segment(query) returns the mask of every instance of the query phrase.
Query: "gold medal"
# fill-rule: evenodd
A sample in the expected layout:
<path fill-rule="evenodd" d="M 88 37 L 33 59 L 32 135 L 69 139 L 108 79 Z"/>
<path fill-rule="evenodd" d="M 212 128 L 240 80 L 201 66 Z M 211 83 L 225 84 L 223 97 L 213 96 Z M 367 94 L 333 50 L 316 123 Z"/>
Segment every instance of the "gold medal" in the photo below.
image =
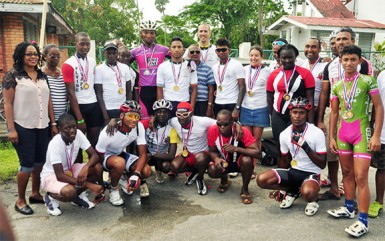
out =
<path fill-rule="evenodd" d="M 291 98 L 289 94 L 286 93 L 283 97 L 284 100 L 286 101 L 290 101 Z"/>
<path fill-rule="evenodd" d="M 221 163 L 222 168 L 227 168 L 228 166 L 228 162 L 226 161 L 222 162 Z"/>
<path fill-rule="evenodd" d="M 290 163 L 292 167 L 298 166 L 297 165 L 297 161 L 296 160 L 292 160 Z"/>
<path fill-rule="evenodd" d="M 254 95 L 253 94 L 252 90 L 250 90 L 249 89 L 248 94 L 250 97 Z"/>
<path fill-rule="evenodd" d="M 178 91 L 179 90 L 179 86 L 175 85 L 173 88 L 174 91 Z"/>
<path fill-rule="evenodd" d="M 147 68 L 144 72 L 144 75 L 149 75 L 150 73 L 150 72 Z"/>
<path fill-rule="evenodd" d="M 346 116 L 348 120 L 349 119 L 353 118 L 354 114 L 351 110 L 349 110 L 346 112 Z"/>
<path fill-rule="evenodd" d="M 223 89 L 222 85 L 219 85 L 218 88 L 219 91 L 222 91 Z"/>
<path fill-rule="evenodd" d="M 67 170 L 65 173 L 66 175 L 72 177 L 73 175 L 72 171 L 71 170 Z"/>
<path fill-rule="evenodd" d="M 125 93 L 124 92 L 124 89 L 121 87 L 118 88 L 118 93 L 121 94 Z"/>
<path fill-rule="evenodd" d="M 182 152 L 182 157 L 186 157 L 185 158 L 188 156 L 188 152 L 187 149 L 184 149 Z"/>
<path fill-rule="evenodd" d="M 88 83 L 84 83 L 83 85 L 83 89 L 88 89 L 90 87 Z"/>

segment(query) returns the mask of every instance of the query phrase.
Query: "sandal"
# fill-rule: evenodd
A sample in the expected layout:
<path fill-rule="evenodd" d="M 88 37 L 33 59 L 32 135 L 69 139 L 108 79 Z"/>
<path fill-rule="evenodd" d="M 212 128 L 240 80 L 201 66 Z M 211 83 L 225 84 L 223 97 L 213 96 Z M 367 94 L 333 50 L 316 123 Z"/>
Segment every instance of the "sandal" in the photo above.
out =
<path fill-rule="evenodd" d="M 368 227 L 364 226 L 366 225 L 359 221 L 357 221 L 350 226 L 351 227 L 345 228 L 345 232 L 346 232 L 355 237 L 359 237 L 363 235 L 364 234 L 368 233 Z"/>
<path fill-rule="evenodd" d="M 217 191 L 220 193 L 225 193 L 227 191 L 231 184 L 231 181 L 228 180 L 226 184 L 222 184 L 222 183 L 218 186 Z"/>
<path fill-rule="evenodd" d="M 269 193 L 269 198 L 275 199 L 278 195 L 279 194 L 279 190 L 275 190 L 270 192 Z"/>
<path fill-rule="evenodd" d="M 368 212 L 368 216 L 372 218 L 374 218 L 378 217 L 379 213 L 383 210 L 383 204 L 380 203 L 376 201 L 375 201 L 371 204 L 370 204 Z"/>
<path fill-rule="evenodd" d="M 251 195 L 247 193 L 242 193 L 240 194 L 241 200 L 241 202 L 244 204 L 249 204 L 253 203 L 253 199 Z"/>
<path fill-rule="evenodd" d="M 316 202 L 309 202 L 306 207 L 305 210 L 305 214 L 308 216 L 312 216 L 316 214 L 319 208 L 319 204 Z"/>
<path fill-rule="evenodd" d="M 323 193 L 318 195 L 318 199 L 319 201 L 328 200 L 340 200 L 340 197 L 339 197 L 335 195 L 330 191 L 327 191 Z"/>

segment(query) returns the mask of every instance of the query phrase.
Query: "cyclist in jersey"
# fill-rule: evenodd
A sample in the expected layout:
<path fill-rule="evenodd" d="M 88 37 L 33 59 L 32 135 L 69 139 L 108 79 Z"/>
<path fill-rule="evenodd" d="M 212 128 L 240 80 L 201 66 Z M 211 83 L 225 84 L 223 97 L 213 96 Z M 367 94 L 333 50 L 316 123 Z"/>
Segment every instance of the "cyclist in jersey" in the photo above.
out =
<path fill-rule="evenodd" d="M 299 190 L 307 203 L 305 210 L 305 214 L 309 216 L 315 215 L 319 207 L 318 203 L 316 202 L 320 188 L 320 175 L 321 169 L 325 168 L 326 164 L 326 149 L 324 133 L 314 125 L 306 122 L 307 113 L 312 107 L 308 100 L 300 97 L 292 99 L 288 107 L 290 111 L 290 117 L 292 124 L 282 131 L 279 138 L 282 157 L 288 169 L 277 168 L 263 172 L 257 176 L 257 185 L 264 189 L 269 189 L 280 190 L 281 195 L 284 189 L 283 199 L 279 206 L 283 209 L 290 208 L 297 197 Z"/>
<path fill-rule="evenodd" d="M 156 43 L 156 31 L 158 26 L 156 22 L 151 20 L 141 21 L 140 28 L 140 35 L 142 39 L 142 44 L 138 47 L 132 50 L 131 53 L 130 63 L 136 61 L 138 65 L 139 75 L 139 102 L 142 107 L 142 117 L 146 118 L 149 116 L 153 115 L 152 105 L 156 100 L 156 94 L 157 88 L 156 83 L 156 79 L 158 67 L 162 62 L 163 64 L 165 58 L 169 56 L 169 49 L 166 47 Z"/>
<path fill-rule="evenodd" d="M 330 148 L 333 153 L 338 154 L 341 163 L 345 193 L 345 206 L 332 210 L 328 210 L 329 215 L 339 218 L 354 218 L 354 204 L 356 185 L 358 189 L 359 216 L 357 221 L 349 227 L 344 230 L 354 237 L 359 237 L 368 232 L 368 211 L 370 200 L 370 193 L 368 185 L 368 173 L 370 164 L 371 156 L 370 152 L 380 150 L 381 145 L 380 138 L 383 120 L 383 108 L 377 85 L 377 80 L 370 76 L 361 74 L 356 70 L 361 61 L 361 49 L 354 45 L 349 45 L 344 47 L 340 53 L 341 63 L 344 71 L 343 78 L 332 86 L 331 98 L 330 133 L 337 133 L 335 138 L 331 135 L 329 139 Z M 369 116 L 368 111 L 371 98 L 375 111 L 375 125 L 374 132 L 372 136 L 369 124 Z"/>

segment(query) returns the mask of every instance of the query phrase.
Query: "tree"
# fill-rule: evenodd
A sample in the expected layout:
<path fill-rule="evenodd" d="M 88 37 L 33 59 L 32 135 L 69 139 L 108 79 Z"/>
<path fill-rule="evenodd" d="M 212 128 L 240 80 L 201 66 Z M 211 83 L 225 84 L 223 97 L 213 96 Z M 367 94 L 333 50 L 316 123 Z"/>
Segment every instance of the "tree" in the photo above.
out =
<path fill-rule="evenodd" d="M 76 32 L 84 31 L 90 35 L 92 39 L 95 39 L 97 45 L 103 45 L 105 41 L 117 38 L 123 38 L 124 42 L 129 43 L 133 42 L 137 36 L 138 28 L 137 30 L 135 19 L 138 19 L 139 13 L 136 7 L 134 0 L 96 0 L 92 1 L 78 0 L 52 0 L 52 5 L 67 21 Z"/>
<path fill-rule="evenodd" d="M 169 2 L 169 0 L 155 0 L 155 5 L 157 10 L 162 14 L 163 18 L 165 17 L 165 11 L 166 7 L 165 7 Z M 166 45 L 166 35 L 165 33 L 166 29 L 164 29 L 164 45 Z M 166 27 L 165 25 L 164 27 Z"/>
<path fill-rule="evenodd" d="M 185 48 L 186 48 L 192 44 L 196 42 L 195 41 L 193 37 L 194 36 L 191 32 L 191 28 L 187 25 L 185 20 L 180 18 L 179 16 L 175 16 L 165 15 L 162 19 L 163 25 L 166 27 L 157 31 L 157 38 L 160 39 L 164 38 L 165 40 L 165 45 L 168 46 L 172 38 L 172 37 L 176 36 L 180 37 L 183 41 L 183 44 Z M 167 28 L 168 32 L 166 34 L 165 31 Z"/>

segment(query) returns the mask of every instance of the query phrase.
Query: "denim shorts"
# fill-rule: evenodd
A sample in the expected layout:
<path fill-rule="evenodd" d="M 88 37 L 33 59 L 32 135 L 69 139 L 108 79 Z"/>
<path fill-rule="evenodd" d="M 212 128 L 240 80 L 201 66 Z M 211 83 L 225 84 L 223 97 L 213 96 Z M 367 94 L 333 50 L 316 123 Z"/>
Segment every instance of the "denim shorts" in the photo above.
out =
<path fill-rule="evenodd" d="M 250 109 L 242 107 L 241 106 L 240 118 L 240 122 L 245 126 L 265 127 L 269 127 L 270 126 L 270 122 L 268 110 L 268 107 L 257 109 Z"/>

